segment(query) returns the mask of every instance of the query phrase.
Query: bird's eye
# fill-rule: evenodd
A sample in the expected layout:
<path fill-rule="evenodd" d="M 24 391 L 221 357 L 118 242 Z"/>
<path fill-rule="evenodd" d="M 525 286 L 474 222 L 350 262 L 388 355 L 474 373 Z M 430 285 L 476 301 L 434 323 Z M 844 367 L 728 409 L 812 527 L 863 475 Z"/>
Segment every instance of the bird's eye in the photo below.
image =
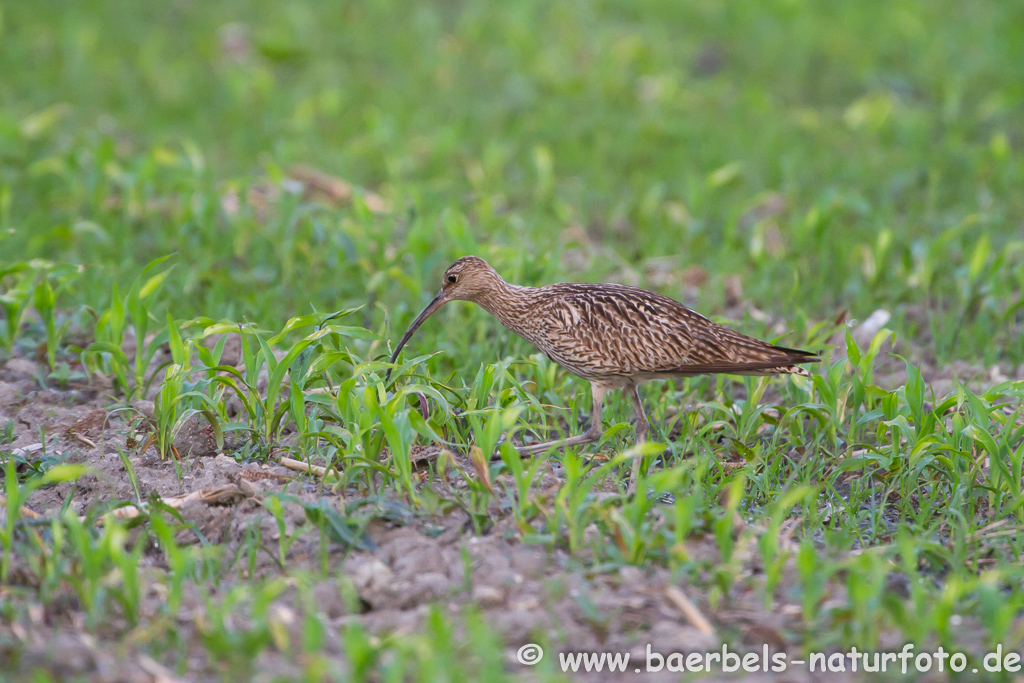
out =
<path fill-rule="evenodd" d="M 449 283 L 455 283 L 457 280 L 457 276 L 455 275 L 448 275 L 447 279 Z"/>

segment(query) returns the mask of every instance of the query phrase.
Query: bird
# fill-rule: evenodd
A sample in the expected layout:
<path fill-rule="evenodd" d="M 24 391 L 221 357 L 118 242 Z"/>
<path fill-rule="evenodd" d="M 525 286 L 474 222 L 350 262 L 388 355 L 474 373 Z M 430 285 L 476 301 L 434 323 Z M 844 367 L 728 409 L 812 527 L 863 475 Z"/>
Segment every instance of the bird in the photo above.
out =
<path fill-rule="evenodd" d="M 526 340 L 560 366 L 591 384 L 592 406 L 588 428 L 580 435 L 517 448 L 522 456 L 596 442 L 602 437 L 602 405 L 609 392 L 621 389 L 632 401 L 636 443 L 646 442 L 650 428 L 637 387 L 644 381 L 711 374 L 811 376 L 801 365 L 822 360 L 813 352 L 784 347 L 756 339 L 713 321 L 669 297 L 637 287 L 603 283 L 558 283 L 537 287 L 509 284 L 483 258 L 464 255 L 449 266 L 443 275 L 441 288 L 403 334 L 390 359 L 393 365 L 411 336 L 435 312 L 450 301 L 471 301 L 481 306 L 506 328 Z M 628 488 L 633 491 L 639 475 L 640 458 L 634 459 Z"/>

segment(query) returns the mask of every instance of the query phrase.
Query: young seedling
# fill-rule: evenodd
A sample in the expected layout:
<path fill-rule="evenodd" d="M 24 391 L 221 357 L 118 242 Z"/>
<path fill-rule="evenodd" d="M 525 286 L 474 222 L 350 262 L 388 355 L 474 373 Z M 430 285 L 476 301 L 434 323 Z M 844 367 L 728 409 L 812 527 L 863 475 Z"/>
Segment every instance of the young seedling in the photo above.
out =
<path fill-rule="evenodd" d="M 95 329 L 95 341 L 86 348 L 83 356 L 92 369 L 114 375 L 127 403 L 137 394 L 144 395 L 159 369 L 154 369 L 147 378 L 154 355 L 167 340 L 168 330 L 159 333 L 151 340 L 146 339 L 151 323 L 157 319 L 151 313 L 150 304 L 170 273 L 172 267 L 157 270 L 170 256 L 165 256 L 149 263 L 135 280 L 124 297 L 120 295 L 117 285 L 113 285 L 110 307 L 97 317 Z M 135 340 L 134 361 L 130 362 L 123 348 L 127 322 L 130 317 Z M 129 384 L 129 371 L 133 380 Z"/>
<path fill-rule="evenodd" d="M 61 295 L 81 274 L 83 268 L 67 265 L 50 266 L 48 263 L 46 268 L 40 268 L 41 275 L 33 293 L 33 306 L 44 322 L 46 334 L 46 355 L 51 372 L 57 372 L 57 354 L 59 347 L 71 324 L 71 318 L 67 317 L 59 327 L 56 323 L 56 307 Z M 51 284 L 51 279 L 56 285 Z"/>
<path fill-rule="evenodd" d="M 0 286 L 4 285 L 5 281 L 14 283 L 0 293 L 0 308 L 4 312 L 5 324 L 0 330 L 0 347 L 9 353 L 12 351 L 16 339 L 20 331 L 23 319 L 32 298 L 35 270 L 31 264 L 22 262 L 9 265 L 0 265 Z"/>

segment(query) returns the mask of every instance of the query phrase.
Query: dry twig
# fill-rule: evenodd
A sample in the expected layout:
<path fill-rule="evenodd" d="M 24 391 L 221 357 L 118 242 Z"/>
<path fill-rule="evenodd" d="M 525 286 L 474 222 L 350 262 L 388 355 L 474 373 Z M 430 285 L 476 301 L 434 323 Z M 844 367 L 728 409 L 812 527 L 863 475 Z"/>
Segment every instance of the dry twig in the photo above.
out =
<path fill-rule="evenodd" d="M 665 591 L 666 597 L 677 607 L 681 610 L 691 624 L 707 636 L 714 636 L 715 632 L 714 628 L 709 621 L 686 595 L 681 589 L 673 585 L 669 585 Z"/>

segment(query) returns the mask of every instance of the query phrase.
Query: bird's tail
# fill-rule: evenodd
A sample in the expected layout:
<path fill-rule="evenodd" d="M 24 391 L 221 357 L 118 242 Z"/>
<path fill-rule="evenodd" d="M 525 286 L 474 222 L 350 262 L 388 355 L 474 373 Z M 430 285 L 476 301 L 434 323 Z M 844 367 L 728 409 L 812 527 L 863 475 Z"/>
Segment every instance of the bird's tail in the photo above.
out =
<path fill-rule="evenodd" d="M 805 368 L 801 367 L 801 364 L 810 363 L 816 363 L 822 360 L 816 353 L 803 350 L 784 347 L 773 345 L 774 350 L 786 355 L 790 360 L 791 364 L 782 366 L 776 369 L 773 374 L 791 374 L 801 376 L 810 377 L 811 373 Z"/>
<path fill-rule="evenodd" d="M 811 373 L 805 368 L 795 365 L 790 365 L 745 371 L 738 371 L 733 374 L 742 375 L 761 376 L 772 375 L 794 375 L 806 377 L 810 377 Z M 800 362 L 814 362 L 810 360 Z"/>
<path fill-rule="evenodd" d="M 750 350 L 749 358 L 719 364 L 715 363 L 709 364 L 709 372 L 722 372 L 730 374 L 760 376 L 789 374 L 808 377 L 812 374 L 800 365 L 804 364 L 820 362 L 821 358 L 816 354 L 812 352 L 773 345 L 749 339 L 757 345 Z"/>

